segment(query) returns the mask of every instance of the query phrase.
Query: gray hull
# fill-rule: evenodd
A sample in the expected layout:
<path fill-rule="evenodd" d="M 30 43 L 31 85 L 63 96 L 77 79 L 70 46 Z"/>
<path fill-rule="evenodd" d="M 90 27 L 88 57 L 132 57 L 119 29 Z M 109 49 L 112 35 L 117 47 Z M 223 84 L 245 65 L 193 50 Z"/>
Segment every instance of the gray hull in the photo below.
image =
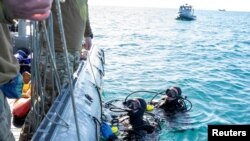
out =
<path fill-rule="evenodd" d="M 180 15 L 175 19 L 178 20 L 189 20 L 187 21 L 192 20 L 196 20 L 196 16 L 188 16 L 184 15 Z"/>
<path fill-rule="evenodd" d="M 77 113 L 80 136 L 80 141 L 95 141 L 99 140 L 100 126 L 99 122 L 101 121 L 101 91 L 102 79 L 104 75 L 104 52 L 98 48 L 93 47 L 90 53 L 90 58 L 83 63 L 81 63 L 78 69 L 74 74 L 74 87 L 73 94 L 75 98 L 76 110 Z M 48 119 L 45 117 L 32 139 L 34 141 L 75 141 L 78 139 L 77 136 L 76 124 L 74 118 L 73 108 L 69 90 L 66 86 L 61 95 L 59 95 L 55 101 L 47 114 Z"/>

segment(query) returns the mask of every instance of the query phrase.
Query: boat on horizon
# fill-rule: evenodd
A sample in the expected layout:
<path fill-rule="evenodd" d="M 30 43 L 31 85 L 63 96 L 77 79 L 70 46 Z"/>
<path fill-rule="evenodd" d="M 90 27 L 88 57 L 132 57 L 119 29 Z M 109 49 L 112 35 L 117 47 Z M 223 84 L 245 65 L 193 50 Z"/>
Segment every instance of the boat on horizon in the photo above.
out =
<path fill-rule="evenodd" d="M 218 11 L 223 11 L 223 12 L 227 10 L 223 9 L 218 9 Z"/>
<path fill-rule="evenodd" d="M 194 10 L 192 6 L 188 4 L 184 4 L 186 5 L 182 5 L 179 7 L 178 16 L 177 15 L 176 20 L 188 20 L 186 21 L 196 20 L 196 16 L 194 14 Z"/>

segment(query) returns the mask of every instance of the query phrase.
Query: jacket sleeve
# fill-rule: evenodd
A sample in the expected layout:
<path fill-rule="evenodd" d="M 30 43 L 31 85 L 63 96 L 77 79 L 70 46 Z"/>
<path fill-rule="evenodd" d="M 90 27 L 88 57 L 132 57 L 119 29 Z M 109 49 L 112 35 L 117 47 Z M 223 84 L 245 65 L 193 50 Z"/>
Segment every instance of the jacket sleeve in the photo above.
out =
<path fill-rule="evenodd" d="M 3 8 L 5 8 L 3 4 L 3 0 L 0 0 L 0 22 L 3 23 L 12 24 L 13 23 L 13 19 L 9 18 L 8 17 L 8 13 L 7 15 L 6 9 Z"/>
<path fill-rule="evenodd" d="M 0 0 L 0 21 L 1 23 L 5 21 L 5 19 L 3 7 L 3 2 L 4 1 Z"/>
<path fill-rule="evenodd" d="M 88 4 L 87 2 L 87 18 L 85 30 L 84 37 L 89 37 L 93 38 L 93 35 L 92 30 L 90 24 L 89 16 L 89 12 L 88 9 L 89 11 Z"/>

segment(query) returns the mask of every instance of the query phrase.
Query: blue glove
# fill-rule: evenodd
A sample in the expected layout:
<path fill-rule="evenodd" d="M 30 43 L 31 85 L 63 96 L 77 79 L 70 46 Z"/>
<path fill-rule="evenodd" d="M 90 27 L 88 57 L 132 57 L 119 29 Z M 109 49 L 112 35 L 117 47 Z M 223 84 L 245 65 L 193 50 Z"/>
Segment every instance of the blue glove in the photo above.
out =
<path fill-rule="evenodd" d="M 2 85 L 0 85 L 0 88 L 6 97 L 11 98 L 16 98 L 14 99 L 20 98 L 22 94 L 23 80 L 22 76 L 19 72 L 18 75 L 11 80 L 7 83 Z"/>
<path fill-rule="evenodd" d="M 101 128 L 101 132 L 102 136 L 106 139 L 108 139 L 113 136 L 114 136 L 112 132 L 112 130 L 110 126 L 105 122 L 102 122 Z"/>

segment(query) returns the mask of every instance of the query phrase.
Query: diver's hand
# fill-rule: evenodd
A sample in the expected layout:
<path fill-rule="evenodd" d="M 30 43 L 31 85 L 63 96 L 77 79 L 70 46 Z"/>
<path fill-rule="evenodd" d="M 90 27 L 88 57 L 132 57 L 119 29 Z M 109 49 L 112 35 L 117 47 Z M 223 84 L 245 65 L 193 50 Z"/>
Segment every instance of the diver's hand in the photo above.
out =
<path fill-rule="evenodd" d="M 49 16 L 52 3 L 53 0 L 3 0 L 4 5 L 6 14 L 10 18 L 26 19 L 33 20 L 43 20 L 47 18 Z"/>

